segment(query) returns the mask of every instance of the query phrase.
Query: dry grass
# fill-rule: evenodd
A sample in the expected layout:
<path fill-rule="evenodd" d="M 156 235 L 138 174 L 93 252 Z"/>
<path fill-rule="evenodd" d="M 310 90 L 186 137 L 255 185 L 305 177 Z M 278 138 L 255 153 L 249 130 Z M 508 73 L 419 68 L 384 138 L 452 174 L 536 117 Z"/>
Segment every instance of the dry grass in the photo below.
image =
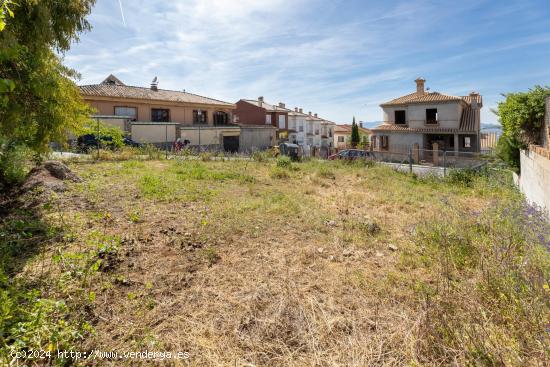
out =
<path fill-rule="evenodd" d="M 431 270 L 417 259 L 422 247 L 414 239 L 418 224 L 439 220 L 449 207 L 467 213 L 485 208 L 509 192 L 504 188 L 488 189 L 484 186 L 463 187 L 429 180 L 423 181 L 383 168 L 325 162 L 292 163 L 290 167 L 276 167 L 275 163 L 238 161 L 227 162 L 211 161 L 128 161 L 119 163 L 75 164 L 71 168 L 85 180 L 62 195 L 49 217 L 53 221 L 63 219 L 67 233 L 73 240 L 49 246 L 50 253 L 96 253 L 94 249 L 109 237 L 117 243 L 111 256 L 101 258 L 110 266 L 89 278 L 86 290 L 95 294 L 86 311 L 95 331 L 82 342 L 82 348 L 109 350 L 150 350 L 189 351 L 191 359 L 182 365 L 203 366 L 372 366 L 441 365 L 446 361 L 427 360 L 419 346 L 426 314 L 417 284 L 431 281 Z M 27 265 L 27 275 L 37 277 L 38 262 L 46 261 L 47 277 L 59 280 L 67 271 L 63 261 L 54 263 L 46 256 Z M 83 286 L 69 279 L 63 285 L 66 292 L 76 298 Z M 105 365 L 122 363 L 102 361 Z"/>

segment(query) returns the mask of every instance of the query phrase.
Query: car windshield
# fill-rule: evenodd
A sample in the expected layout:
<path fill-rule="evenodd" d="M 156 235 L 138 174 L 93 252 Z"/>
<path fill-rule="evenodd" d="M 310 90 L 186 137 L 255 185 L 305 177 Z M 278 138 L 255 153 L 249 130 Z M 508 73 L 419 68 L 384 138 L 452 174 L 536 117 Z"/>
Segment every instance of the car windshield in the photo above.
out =
<path fill-rule="evenodd" d="M 343 151 L 339 153 L 339 156 L 344 157 L 348 156 L 349 152 L 347 151 Z"/>

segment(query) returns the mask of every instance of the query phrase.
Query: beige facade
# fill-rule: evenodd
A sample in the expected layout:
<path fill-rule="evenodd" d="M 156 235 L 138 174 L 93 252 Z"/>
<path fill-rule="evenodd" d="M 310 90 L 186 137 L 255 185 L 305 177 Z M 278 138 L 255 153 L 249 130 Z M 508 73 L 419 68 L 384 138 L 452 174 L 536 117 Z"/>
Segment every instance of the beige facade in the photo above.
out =
<path fill-rule="evenodd" d="M 216 106 L 201 104 L 185 104 L 176 102 L 143 100 L 127 98 L 114 97 L 84 96 L 84 100 L 95 109 L 98 115 L 115 115 L 115 107 L 126 107 L 135 108 L 137 113 L 136 121 L 143 122 L 152 122 L 152 109 L 169 109 L 169 122 L 173 122 L 185 125 L 193 125 L 193 111 L 199 110 L 204 111 L 207 115 L 207 125 L 214 126 L 214 112 L 223 112 L 228 114 L 228 121 L 232 121 L 233 109 L 224 105 Z"/>

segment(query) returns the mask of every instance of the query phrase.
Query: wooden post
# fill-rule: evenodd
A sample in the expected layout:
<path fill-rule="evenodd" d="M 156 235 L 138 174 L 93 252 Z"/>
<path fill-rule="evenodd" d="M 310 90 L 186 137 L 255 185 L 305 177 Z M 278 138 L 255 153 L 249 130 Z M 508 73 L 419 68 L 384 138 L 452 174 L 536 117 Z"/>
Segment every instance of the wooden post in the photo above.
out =
<path fill-rule="evenodd" d="M 432 149 L 433 151 L 433 162 L 434 166 L 438 166 L 439 160 L 438 151 L 439 147 L 438 143 L 433 143 Z"/>
<path fill-rule="evenodd" d="M 413 162 L 418 163 L 419 163 L 420 159 L 419 145 L 420 144 L 417 143 L 413 144 L 413 149 L 412 156 Z"/>

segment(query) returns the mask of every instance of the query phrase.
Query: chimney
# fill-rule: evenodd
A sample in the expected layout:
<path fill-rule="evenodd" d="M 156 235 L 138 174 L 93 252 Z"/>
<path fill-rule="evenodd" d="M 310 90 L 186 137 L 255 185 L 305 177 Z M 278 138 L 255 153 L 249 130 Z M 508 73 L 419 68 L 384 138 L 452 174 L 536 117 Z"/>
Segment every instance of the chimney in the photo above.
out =
<path fill-rule="evenodd" d="M 415 80 L 417 89 L 417 94 L 421 95 L 425 94 L 425 79 L 424 79 L 420 77 Z"/>
<path fill-rule="evenodd" d="M 264 103 L 264 98 L 263 96 L 259 96 L 258 99 L 258 103 L 259 107 L 262 107 L 263 101 Z"/>
<path fill-rule="evenodd" d="M 310 110 L 308 113 L 311 117 L 312 113 Z"/>
<path fill-rule="evenodd" d="M 469 94 L 471 101 L 471 106 L 473 110 L 476 110 L 478 107 L 478 100 L 479 94 L 476 92 L 474 91 Z"/>
<path fill-rule="evenodd" d="M 314 117 L 317 118 L 318 116 L 318 114 L 316 113 L 314 113 Z"/>
<path fill-rule="evenodd" d="M 299 108 L 299 113 L 303 113 L 303 109 L 301 108 Z"/>
<path fill-rule="evenodd" d="M 151 83 L 151 87 L 150 85 L 151 90 L 156 91 L 158 91 L 158 77 L 157 79 L 156 75 Z"/>
<path fill-rule="evenodd" d="M 280 104 L 278 104 L 280 108 L 283 108 L 284 110 L 285 106 L 285 103 L 281 102 L 278 103 Z"/>
<path fill-rule="evenodd" d="M 298 112 L 299 111 L 298 107 L 295 107 L 294 111 L 295 109 L 295 112 Z"/>
<path fill-rule="evenodd" d="M 359 127 L 362 128 L 363 128 L 363 122 L 359 122 Z"/>

